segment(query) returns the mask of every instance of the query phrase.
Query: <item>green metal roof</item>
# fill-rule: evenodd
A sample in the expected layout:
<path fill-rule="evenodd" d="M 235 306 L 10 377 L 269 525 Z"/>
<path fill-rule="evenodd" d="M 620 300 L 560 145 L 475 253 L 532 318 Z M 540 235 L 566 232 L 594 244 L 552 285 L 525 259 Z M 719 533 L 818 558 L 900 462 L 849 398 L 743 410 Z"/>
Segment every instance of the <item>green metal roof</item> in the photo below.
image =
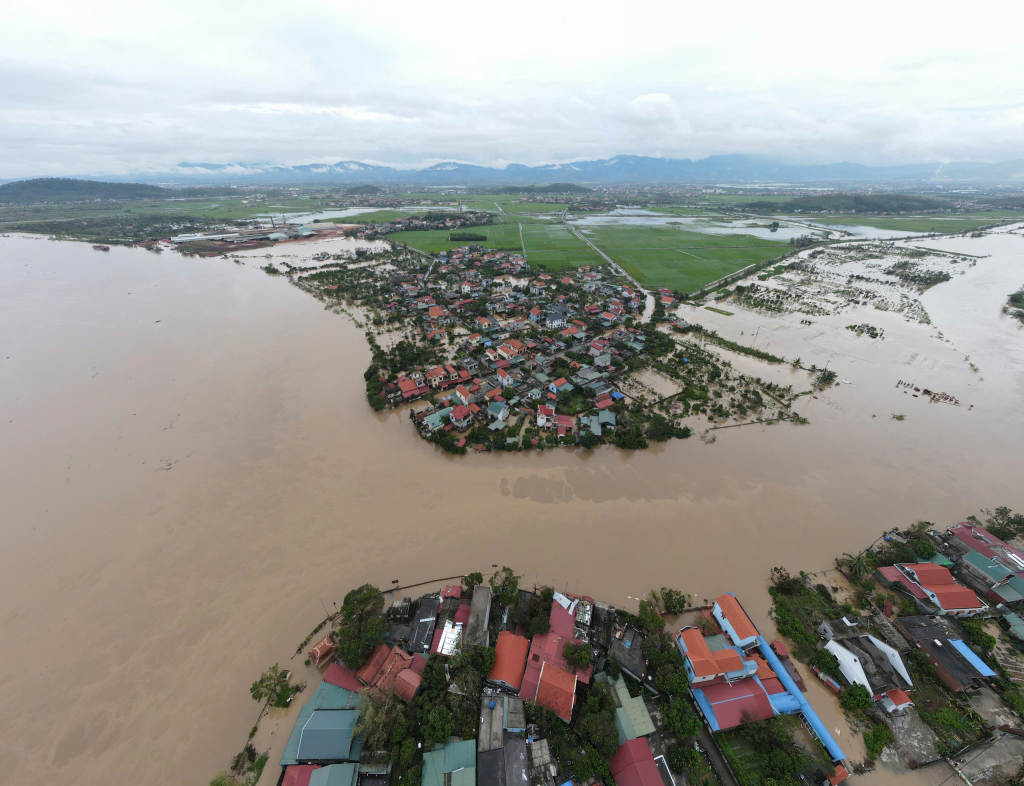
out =
<path fill-rule="evenodd" d="M 438 749 L 423 755 L 422 786 L 446 786 L 444 775 L 451 773 L 450 786 L 475 786 L 476 754 L 476 739 L 457 742 L 452 742 Z"/>
<path fill-rule="evenodd" d="M 629 740 L 655 733 L 655 727 L 642 697 L 632 697 L 623 678 L 620 676 L 615 680 L 611 682 L 619 707 L 616 711 L 616 726 L 619 731 L 620 745 Z"/>
<path fill-rule="evenodd" d="M 618 732 L 619 745 L 622 745 L 629 741 L 638 737 L 633 728 L 626 709 L 620 707 L 615 710 L 615 725 Z"/>
<path fill-rule="evenodd" d="M 356 763 L 339 763 L 320 768 L 312 772 L 309 782 L 309 786 L 356 786 L 358 771 Z"/>
<path fill-rule="evenodd" d="M 1014 612 L 1005 616 L 1004 619 L 1009 626 L 1011 634 L 1015 635 L 1019 639 L 1024 640 L 1024 618 Z"/>
<path fill-rule="evenodd" d="M 302 729 L 314 711 L 320 709 L 354 709 L 358 708 L 359 697 L 357 693 L 322 681 L 311 698 L 300 710 L 294 726 L 281 758 L 281 767 L 298 763 L 296 757 L 298 750 Z"/>
<path fill-rule="evenodd" d="M 314 710 L 303 726 L 300 735 L 296 758 L 300 761 L 336 761 L 350 759 L 355 726 L 359 712 L 352 710 Z"/>

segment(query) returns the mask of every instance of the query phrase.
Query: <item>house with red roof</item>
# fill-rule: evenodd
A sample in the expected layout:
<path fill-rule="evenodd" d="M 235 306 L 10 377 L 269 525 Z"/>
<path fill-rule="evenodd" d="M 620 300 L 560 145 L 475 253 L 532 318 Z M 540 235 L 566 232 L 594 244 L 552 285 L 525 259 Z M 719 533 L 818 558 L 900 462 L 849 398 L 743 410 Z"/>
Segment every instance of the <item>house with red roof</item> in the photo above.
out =
<path fill-rule="evenodd" d="M 469 427 L 472 423 L 473 419 L 473 414 L 467 405 L 460 405 L 453 408 L 449 414 L 450 422 L 457 428 L 461 430 Z"/>
<path fill-rule="evenodd" d="M 878 568 L 877 573 L 887 587 L 900 589 L 911 596 L 928 613 L 957 617 L 972 617 L 985 611 L 989 607 L 971 590 L 958 583 L 947 568 L 928 562 L 923 563 L 906 563 Z"/>
<path fill-rule="evenodd" d="M 367 661 L 356 673 L 356 678 L 364 685 L 385 693 L 391 690 L 407 703 L 416 695 L 421 683 L 421 674 L 426 661 L 420 656 L 421 665 L 414 656 L 397 647 L 392 647 L 382 643 L 375 648 Z"/>
<path fill-rule="evenodd" d="M 644 737 L 626 741 L 620 747 L 618 751 L 609 761 L 612 778 L 617 786 L 665 786 L 649 744 Z"/>
<path fill-rule="evenodd" d="M 530 644 L 526 637 L 504 630 L 499 633 L 496 644 L 494 662 L 487 678 L 488 682 L 505 689 L 518 693 L 522 685 Z"/>
<path fill-rule="evenodd" d="M 734 645 L 746 649 L 756 644 L 759 634 L 757 629 L 744 611 L 735 595 L 728 593 L 716 598 L 712 613 L 715 619 Z"/>
<path fill-rule="evenodd" d="M 538 680 L 538 688 L 535 700 L 536 704 L 550 709 L 561 719 L 567 723 L 571 722 L 572 715 L 575 705 L 577 680 L 577 676 L 575 672 L 561 667 L 551 659 L 542 664 Z"/>

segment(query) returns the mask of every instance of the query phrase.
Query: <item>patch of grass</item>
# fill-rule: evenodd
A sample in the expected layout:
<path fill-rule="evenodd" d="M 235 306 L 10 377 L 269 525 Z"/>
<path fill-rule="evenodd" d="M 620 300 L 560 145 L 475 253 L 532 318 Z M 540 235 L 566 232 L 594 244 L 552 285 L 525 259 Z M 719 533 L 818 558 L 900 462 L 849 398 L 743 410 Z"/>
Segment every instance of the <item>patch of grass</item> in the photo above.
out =
<path fill-rule="evenodd" d="M 354 224 L 384 223 L 411 216 L 417 214 L 413 211 L 405 211 L 389 210 L 388 209 L 362 213 L 346 217 L 340 217 L 327 219 L 323 219 L 321 223 Z"/>
<path fill-rule="evenodd" d="M 616 225 L 587 226 L 585 234 L 595 245 L 617 262 L 644 286 L 651 287 L 663 286 L 683 292 L 692 292 L 711 282 L 747 266 L 776 257 L 788 250 L 786 243 L 759 239 L 748 235 L 715 235 L 691 231 L 672 225 Z"/>
<path fill-rule="evenodd" d="M 730 312 L 725 310 L 710 306 L 704 306 L 705 309 L 722 315 L 729 316 L 733 316 L 735 312 Z"/>
<path fill-rule="evenodd" d="M 567 227 L 561 224 L 521 222 L 517 219 L 503 224 L 493 224 L 474 228 L 474 230 L 487 235 L 486 247 L 519 250 L 521 246 L 519 223 L 523 223 L 522 236 L 531 267 L 543 266 L 550 270 L 556 271 L 586 264 L 601 263 L 601 258 L 592 249 L 573 235 Z M 449 231 L 443 230 L 399 232 L 388 236 L 389 238 L 430 254 L 451 250 L 468 243 L 462 241 L 449 241 Z"/>

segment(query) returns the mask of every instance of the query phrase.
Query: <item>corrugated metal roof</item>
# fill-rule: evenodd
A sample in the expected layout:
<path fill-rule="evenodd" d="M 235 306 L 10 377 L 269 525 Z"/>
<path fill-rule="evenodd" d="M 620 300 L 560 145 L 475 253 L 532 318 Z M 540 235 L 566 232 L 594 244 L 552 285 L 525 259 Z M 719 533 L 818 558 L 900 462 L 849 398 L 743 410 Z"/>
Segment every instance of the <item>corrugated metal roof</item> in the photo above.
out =
<path fill-rule="evenodd" d="M 343 763 L 326 766 L 314 771 L 310 777 L 309 786 L 355 786 L 357 779 L 358 771 L 356 763 Z"/>
<path fill-rule="evenodd" d="M 296 756 L 303 727 L 315 710 L 322 709 L 353 709 L 358 707 L 359 697 L 357 693 L 322 681 L 309 701 L 301 708 L 282 756 L 280 763 L 282 767 L 297 764 Z"/>

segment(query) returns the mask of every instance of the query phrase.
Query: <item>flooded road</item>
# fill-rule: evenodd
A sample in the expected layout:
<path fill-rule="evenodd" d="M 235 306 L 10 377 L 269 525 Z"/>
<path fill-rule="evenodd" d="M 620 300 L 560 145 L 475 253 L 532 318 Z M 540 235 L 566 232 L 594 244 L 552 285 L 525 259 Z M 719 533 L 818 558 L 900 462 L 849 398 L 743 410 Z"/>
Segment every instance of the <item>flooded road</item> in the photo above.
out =
<path fill-rule="evenodd" d="M 418 439 L 401 413 L 374 414 L 365 403 L 361 375 L 370 358 L 361 331 L 283 280 L 258 270 L 262 260 L 197 259 L 115 247 L 107 255 L 78 244 L 0 237 L 0 533 L 0 753 L 17 784 L 204 784 L 241 748 L 258 711 L 247 687 L 273 661 L 303 669 L 288 657 L 334 602 L 363 581 L 405 584 L 508 564 L 524 574 L 524 586 L 544 581 L 630 609 L 650 587 L 672 586 L 702 599 L 733 590 L 764 631 L 769 632 L 767 578 L 772 565 L 812 571 L 828 567 L 836 554 L 863 548 L 883 530 L 924 518 L 945 526 L 984 506 L 1024 507 L 1019 445 L 1022 423 L 1020 333 L 985 302 L 976 309 L 1000 331 L 995 339 L 940 323 L 943 309 L 964 313 L 942 284 L 926 296 L 935 326 L 978 363 L 984 378 L 975 411 L 913 401 L 904 423 L 887 418 L 902 396 L 882 372 L 865 372 L 809 405 L 810 425 L 730 428 L 711 446 L 692 438 L 631 455 L 613 450 L 451 457 Z M 839 345 L 803 336 L 786 323 L 772 342 L 773 353 L 789 341 L 835 355 L 840 378 L 876 362 L 864 346 L 862 360 L 839 360 Z M 926 326 L 909 325 L 905 335 L 887 326 L 886 350 L 899 362 L 898 341 L 935 348 L 935 374 L 952 350 Z M 830 728 L 842 725 L 835 702 L 819 690 L 808 694 Z M 975 380 L 950 353 L 950 392 Z M 1008 255 L 1024 242 L 1012 236 L 994 250 Z M 845 727 L 840 742 L 850 754 L 858 750 Z"/>

